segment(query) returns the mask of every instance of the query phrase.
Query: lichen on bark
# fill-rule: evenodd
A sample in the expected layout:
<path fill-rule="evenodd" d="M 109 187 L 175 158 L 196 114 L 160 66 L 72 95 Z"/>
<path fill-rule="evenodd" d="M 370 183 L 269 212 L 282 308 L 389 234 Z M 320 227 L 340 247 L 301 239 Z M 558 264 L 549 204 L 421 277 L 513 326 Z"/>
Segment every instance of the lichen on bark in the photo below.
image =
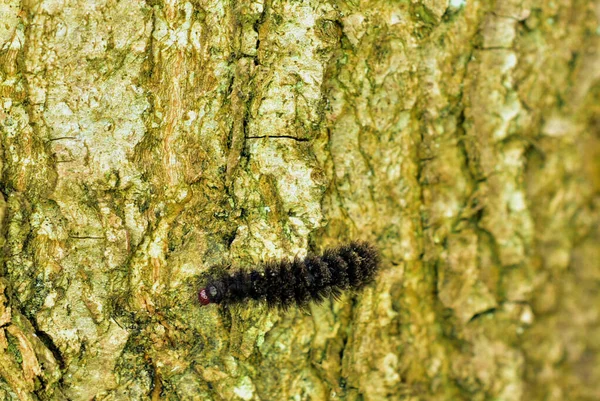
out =
<path fill-rule="evenodd" d="M 130 2 L 32 1 L 6 0 L 0 6 L 0 400 L 164 399 L 471 400 L 600 399 L 599 287 L 600 279 L 600 2 L 566 0 L 541 4 L 530 1 L 279 1 L 227 2 L 216 0 Z M 299 256 L 353 239 L 374 241 L 383 256 L 382 274 L 366 291 L 304 310 L 276 311 L 254 303 L 228 307 L 199 307 L 195 295 L 208 271 L 253 267 L 266 260 Z"/>

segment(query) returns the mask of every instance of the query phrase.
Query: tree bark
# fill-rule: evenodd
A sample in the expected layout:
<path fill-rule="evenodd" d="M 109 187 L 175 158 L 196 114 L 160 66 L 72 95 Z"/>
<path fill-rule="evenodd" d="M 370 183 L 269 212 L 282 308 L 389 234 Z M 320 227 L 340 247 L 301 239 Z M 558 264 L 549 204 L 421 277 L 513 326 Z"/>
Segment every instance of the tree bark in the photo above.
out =
<path fill-rule="evenodd" d="M 160 1 L 6 0 L 0 3 L 0 248 L 0 400 L 597 400 L 600 392 L 600 2 L 587 0 L 529 1 L 424 0 L 406 1 Z M 305 255 L 354 239 L 373 241 L 382 253 L 382 271 L 368 289 L 308 309 L 272 310 L 259 303 L 200 307 L 196 296 L 208 272 L 260 268 L 261 262 Z"/>

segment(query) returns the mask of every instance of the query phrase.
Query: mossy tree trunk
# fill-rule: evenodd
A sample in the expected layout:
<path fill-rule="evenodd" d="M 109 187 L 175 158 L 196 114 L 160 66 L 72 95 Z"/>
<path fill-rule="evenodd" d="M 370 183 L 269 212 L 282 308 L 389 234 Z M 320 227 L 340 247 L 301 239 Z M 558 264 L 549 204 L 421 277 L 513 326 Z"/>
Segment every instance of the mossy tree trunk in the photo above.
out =
<path fill-rule="evenodd" d="M 316 1 L 65 1 L 5 0 L 0 3 L 0 122 L 1 144 L 0 399 L 13 400 L 385 400 L 591 400 L 600 398 L 600 2 L 587 0 L 529 1 L 512 0 Z M 351 239 L 372 240 L 383 254 L 383 269 L 376 282 L 363 292 L 305 310 L 274 311 L 253 303 L 228 307 L 200 307 L 195 298 L 204 274 L 214 265 L 254 266 L 261 261 L 315 252 Z"/>

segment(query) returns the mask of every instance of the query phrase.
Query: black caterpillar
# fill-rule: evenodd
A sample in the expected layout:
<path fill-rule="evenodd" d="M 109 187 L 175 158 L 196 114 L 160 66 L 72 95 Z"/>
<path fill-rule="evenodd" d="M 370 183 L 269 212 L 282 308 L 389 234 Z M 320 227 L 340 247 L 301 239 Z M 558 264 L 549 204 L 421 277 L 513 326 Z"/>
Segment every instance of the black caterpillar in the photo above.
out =
<path fill-rule="evenodd" d="M 220 304 L 240 303 L 248 299 L 262 300 L 272 307 L 278 306 L 285 309 L 294 304 L 304 307 L 309 301 L 322 302 L 327 296 L 339 297 L 342 291 L 348 289 L 359 289 L 372 280 L 379 267 L 379 254 L 374 246 L 366 242 L 355 241 L 339 247 L 326 250 L 322 256 L 309 256 L 303 259 L 296 258 L 292 261 L 278 261 L 266 263 L 263 271 L 239 271 L 233 274 L 210 278 L 206 287 L 200 290 L 198 297 L 201 304 L 206 305 L 211 303 Z"/>

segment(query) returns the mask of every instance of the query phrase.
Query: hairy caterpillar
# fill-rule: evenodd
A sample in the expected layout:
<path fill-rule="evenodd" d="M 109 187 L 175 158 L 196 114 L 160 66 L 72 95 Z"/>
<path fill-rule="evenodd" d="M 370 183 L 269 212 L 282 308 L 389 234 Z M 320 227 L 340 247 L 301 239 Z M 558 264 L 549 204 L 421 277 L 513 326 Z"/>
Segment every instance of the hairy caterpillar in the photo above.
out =
<path fill-rule="evenodd" d="M 238 271 L 233 274 L 210 278 L 206 287 L 200 290 L 198 297 L 201 305 L 239 303 L 247 299 L 264 300 L 270 306 L 278 306 L 284 309 L 294 304 L 302 307 L 311 301 L 320 302 L 329 296 L 338 297 L 344 289 L 359 289 L 372 280 L 379 267 L 379 254 L 374 246 L 366 242 L 355 241 L 348 244 L 327 250 L 320 256 L 312 255 L 303 259 L 297 258 L 291 261 L 277 261 L 265 263 L 264 270 Z"/>

